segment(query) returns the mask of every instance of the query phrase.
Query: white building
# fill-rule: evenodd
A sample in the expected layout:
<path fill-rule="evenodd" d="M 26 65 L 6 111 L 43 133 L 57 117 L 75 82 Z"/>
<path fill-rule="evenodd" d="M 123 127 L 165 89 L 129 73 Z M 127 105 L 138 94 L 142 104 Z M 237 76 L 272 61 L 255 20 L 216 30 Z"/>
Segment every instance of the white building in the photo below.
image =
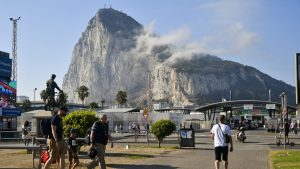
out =
<path fill-rule="evenodd" d="M 22 103 L 26 100 L 29 100 L 29 97 L 25 96 L 17 96 L 17 101 L 18 103 Z"/>

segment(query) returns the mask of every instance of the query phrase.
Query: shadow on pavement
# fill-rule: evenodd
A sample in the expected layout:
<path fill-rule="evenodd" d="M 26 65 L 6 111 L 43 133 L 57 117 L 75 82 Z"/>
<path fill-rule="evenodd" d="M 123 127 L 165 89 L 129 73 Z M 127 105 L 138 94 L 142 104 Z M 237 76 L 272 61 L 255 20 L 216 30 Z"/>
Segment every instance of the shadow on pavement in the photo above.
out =
<path fill-rule="evenodd" d="M 106 166 L 112 167 L 110 168 L 123 169 L 177 169 L 177 167 L 175 167 L 164 165 L 147 165 L 139 164 L 135 165 L 129 164 L 109 164 Z"/>
<path fill-rule="evenodd" d="M 129 157 L 136 156 L 141 157 L 144 158 L 142 157 L 149 158 L 154 158 L 154 155 L 142 154 L 135 154 L 121 153 L 106 153 L 106 156 L 113 157 L 127 157 L 125 156 Z"/>
<path fill-rule="evenodd" d="M 240 144 L 251 143 L 256 143 L 257 144 L 262 142 L 249 141 L 245 141 L 244 143 L 238 142 L 236 143 Z"/>

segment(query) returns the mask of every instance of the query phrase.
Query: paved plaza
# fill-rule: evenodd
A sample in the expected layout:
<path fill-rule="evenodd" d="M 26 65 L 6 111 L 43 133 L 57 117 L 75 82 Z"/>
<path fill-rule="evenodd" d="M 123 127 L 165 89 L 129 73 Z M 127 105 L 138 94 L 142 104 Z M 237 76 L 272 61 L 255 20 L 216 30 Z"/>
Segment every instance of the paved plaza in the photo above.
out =
<path fill-rule="evenodd" d="M 214 169 L 214 152 L 212 140 L 209 137 L 209 132 L 207 131 L 205 132 L 197 134 L 196 143 L 196 149 L 190 148 L 186 148 L 178 150 L 173 151 L 167 154 L 154 158 L 150 158 L 140 161 L 135 164 L 116 164 L 109 166 L 113 168 L 136 169 Z M 246 131 L 247 138 L 246 143 L 240 143 L 234 142 L 234 151 L 229 153 L 229 169 L 270 169 L 270 167 L 268 155 L 270 150 L 275 149 L 283 149 L 283 146 L 275 146 L 275 133 L 269 133 L 265 130 L 255 130 L 251 131 Z M 295 142 L 296 146 L 292 147 L 288 146 L 285 148 L 290 149 L 298 149 L 300 148 L 297 144 L 299 136 L 297 135 L 291 135 L 291 141 Z M 220 168 L 223 168 L 223 162 Z"/>
<path fill-rule="evenodd" d="M 209 131 L 204 131 L 196 134 L 196 148 L 170 149 L 168 153 L 166 153 L 152 157 L 147 157 L 141 160 L 135 160 L 134 162 L 122 164 L 116 161 L 112 164 L 107 163 L 109 168 L 122 169 L 214 169 L 214 152 L 212 140 L 209 137 Z M 246 131 L 247 138 L 245 143 L 240 143 L 234 142 L 234 151 L 229 153 L 229 169 L 270 169 L 270 167 L 268 155 L 270 150 L 277 149 L 283 149 L 283 146 L 275 146 L 275 133 L 269 133 L 265 130 L 254 130 L 250 131 Z M 132 134 L 128 133 L 120 135 L 122 134 L 113 134 L 116 139 L 114 144 L 124 146 L 128 144 L 130 145 L 141 144 L 146 146 L 145 138 L 139 136 L 138 142 L 134 143 L 134 138 Z M 291 134 L 290 136 L 290 140 L 297 144 L 293 147 L 287 145 L 286 149 L 300 149 L 300 136 Z M 174 146 L 178 145 L 177 135 L 173 135 L 167 139 L 161 146 L 168 145 Z M 17 143 L 5 142 L 0 142 L 1 145 L 15 145 Z M 156 138 L 150 137 L 151 142 L 151 146 L 156 146 L 155 139 Z M 112 157 L 113 153 L 108 151 L 107 155 Z M 222 162 L 221 169 L 224 168 Z M 20 142 L 16 145 L 22 145 Z M 146 157 L 147 152 L 144 152 Z"/>

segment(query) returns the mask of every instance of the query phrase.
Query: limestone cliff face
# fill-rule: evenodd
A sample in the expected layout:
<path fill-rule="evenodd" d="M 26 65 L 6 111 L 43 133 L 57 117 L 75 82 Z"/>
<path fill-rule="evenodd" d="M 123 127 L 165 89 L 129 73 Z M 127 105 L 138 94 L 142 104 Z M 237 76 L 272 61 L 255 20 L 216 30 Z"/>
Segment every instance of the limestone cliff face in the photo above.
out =
<path fill-rule="evenodd" d="M 87 103 L 94 101 L 99 103 L 102 99 L 109 100 L 114 100 L 117 90 L 131 91 L 133 89 L 139 89 L 144 87 L 143 80 L 147 77 L 147 73 L 141 73 L 135 70 L 145 66 L 143 59 L 137 59 L 128 53 L 135 45 L 135 36 L 141 31 L 142 26 L 130 17 L 125 14 L 112 9 L 100 9 L 97 13 L 95 17 L 91 19 L 85 31 L 74 48 L 71 63 L 68 71 L 64 78 L 63 86 L 63 90 L 68 94 L 70 102 L 79 102 L 76 91 L 79 86 L 84 85 L 88 87 L 91 95 L 87 98 Z"/>
<path fill-rule="evenodd" d="M 63 82 L 63 90 L 68 94 L 70 102 L 75 102 L 80 103 L 76 91 L 79 86 L 84 85 L 89 88 L 90 95 L 86 101 L 87 103 L 94 102 L 99 102 L 103 99 L 108 103 L 114 103 L 116 94 L 119 90 L 123 90 L 127 92 L 129 102 L 133 105 L 142 105 L 144 100 L 146 100 L 149 94 L 153 101 L 160 100 L 168 100 L 175 105 L 201 104 L 206 103 L 220 101 L 222 97 L 229 98 L 229 90 L 232 90 L 232 95 L 233 99 L 255 99 L 266 100 L 268 97 L 268 90 L 272 89 L 273 97 L 277 99 L 279 94 L 284 91 L 289 93 L 290 100 L 294 100 L 295 92 L 293 87 L 264 74 L 253 68 L 229 61 L 225 61 L 215 56 L 205 55 L 195 55 L 190 59 L 177 60 L 174 64 L 168 64 L 164 61 L 172 56 L 172 52 L 174 47 L 170 45 L 158 46 L 147 52 L 147 44 L 137 42 L 140 36 L 143 36 L 143 27 L 136 21 L 124 13 L 111 9 L 100 9 L 95 16 L 90 20 L 86 29 L 75 46 L 72 55 L 72 60 Z"/>

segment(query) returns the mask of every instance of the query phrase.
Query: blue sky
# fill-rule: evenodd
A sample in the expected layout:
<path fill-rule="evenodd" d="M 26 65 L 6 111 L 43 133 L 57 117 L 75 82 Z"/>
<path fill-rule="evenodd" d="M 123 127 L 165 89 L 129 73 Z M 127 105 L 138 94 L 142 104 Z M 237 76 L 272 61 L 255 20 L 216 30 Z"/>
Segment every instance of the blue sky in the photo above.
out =
<path fill-rule="evenodd" d="M 73 49 L 80 36 L 84 32 L 88 22 L 96 13 L 98 9 L 110 6 L 127 14 L 146 27 L 151 27 L 152 31 L 164 37 L 172 37 L 181 36 L 174 43 L 179 46 L 196 46 L 205 52 L 216 55 L 223 59 L 235 61 L 247 65 L 252 66 L 274 78 L 295 86 L 295 53 L 300 51 L 300 1 L 296 0 L 247 0 L 177 0 L 167 1 L 153 0 L 149 1 L 143 0 L 113 0 L 109 1 L 95 0 L 50 0 L 46 1 L 32 0 L 1 0 L 0 5 L 0 51 L 12 53 L 12 23 L 9 18 L 22 17 L 18 24 L 18 95 L 25 95 L 33 99 L 33 89 L 37 88 L 36 99 L 40 99 L 39 92 L 47 87 L 45 83 L 54 72 L 57 76 L 56 80 L 59 86 L 62 86 L 63 77 L 67 71 L 70 63 Z"/>

